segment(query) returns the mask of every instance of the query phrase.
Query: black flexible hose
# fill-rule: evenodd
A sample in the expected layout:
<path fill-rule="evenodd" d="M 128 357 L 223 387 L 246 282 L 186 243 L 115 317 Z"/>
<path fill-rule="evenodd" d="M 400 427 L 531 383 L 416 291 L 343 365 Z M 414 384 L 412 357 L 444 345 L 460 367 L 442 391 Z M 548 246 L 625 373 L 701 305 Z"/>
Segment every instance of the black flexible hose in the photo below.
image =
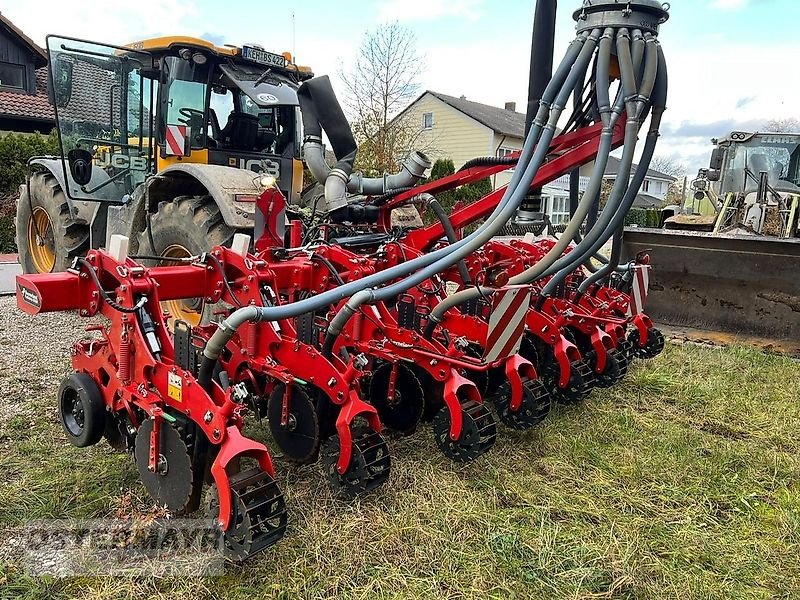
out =
<path fill-rule="evenodd" d="M 84 258 L 79 257 L 75 259 L 75 263 L 85 267 L 89 275 L 95 284 L 103 300 L 113 309 L 119 312 L 130 314 L 134 313 L 140 309 L 147 301 L 147 297 L 143 295 L 134 307 L 125 307 L 116 302 L 103 287 L 92 264 Z"/>
<path fill-rule="evenodd" d="M 211 253 L 206 253 L 206 258 L 211 261 L 221 277 L 224 285 L 235 305 L 239 308 L 243 306 L 235 294 L 226 275 L 224 268 L 218 258 Z"/>
<path fill-rule="evenodd" d="M 459 241 L 448 215 L 436 198 L 431 196 L 428 205 L 433 211 L 436 216 L 441 223 L 448 241 L 452 244 Z M 460 259 L 457 263 L 458 270 L 463 283 L 466 285 L 472 285 L 472 281 L 464 259 Z"/>
<path fill-rule="evenodd" d="M 317 261 L 322 264 L 327 268 L 338 285 L 344 285 L 345 283 L 341 276 L 332 263 L 326 258 L 318 254 L 311 254 L 310 259 L 313 261 Z"/>
<path fill-rule="evenodd" d="M 218 360 L 209 360 L 204 356 L 201 361 L 198 373 L 198 383 L 208 394 L 212 394 L 212 386 L 213 376 Z"/>
<path fill-rule="evenodd" d="M 460 172 L 475 167 L 497 166 L 504 165 L 514 165 L 518 163 L 518 158 L 485 156 L 483 157 L 476 157 L 468 161 L 457 170 Z"/>
<path fill-rule="evenodd" d="M 414 189 L 414 186 L 409 186 L 405 187 L 401 187 L 386 191 L 385 193 L 372 199 L 371 204 L 375 206 L 381 206 L 385 204 L 390 200 L 396 196 L 400 194 Z"/>

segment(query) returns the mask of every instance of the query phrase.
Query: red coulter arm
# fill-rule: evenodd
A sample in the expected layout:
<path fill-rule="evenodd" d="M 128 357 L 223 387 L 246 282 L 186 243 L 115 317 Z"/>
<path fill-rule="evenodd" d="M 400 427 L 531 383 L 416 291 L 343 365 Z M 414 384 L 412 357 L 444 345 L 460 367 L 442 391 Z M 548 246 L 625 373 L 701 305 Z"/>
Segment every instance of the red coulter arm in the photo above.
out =
<path fill-rule="evenodd" d="M 146 287 L 146 277 L 157 280 L 159 300 L 168 300 L 201 297 L 216 296 L 214 301 L 218 300 L 222 290 L 221 278 L 217 272 L 205 266 L 191 265 L 181 265 L 148 269 L 130 260 L 120 265 L 104 252 L 94 250 L 86 257 L 99 269 L 101 278 L 108 289 L 114 289 L 119 281 L 128 280 L 135 290 L 139 286 Z M 29 314 L 74 310 L 79 310 L 84 317 L 95 314 L 103 307 L 96 285 L 85 273 L 80 275 L 72 270 L 63 272 L 18 275 L 16 279 L 16 298 L 18 308 Z M 113 281 L 102 273 L 115 273 Z"/>
<path fill-rule="evenodd" d="M 532 188 L 541 187 L 568 173 L 579 166 L 589 163 L 596 158 L 600 142 L 601 124 L 596 124 L 556 138 L 551 142 L 549 159 L 538 172 L 531 186 Z M 393 208 L 419 194 L 426 193 L 435 194 L 477 181 L 508 169 L 507 165 L 486 167 L 474 167 L 414 188 L 395 197 L 384 208 L 385 221 Z M 449 216 L 455 230 L 461 229 L 491 214 L 506 191 L 506 187 L 501 187 L 480 199 L 455 211 Z M 442 225 L 437 223 L 409 232 L 405 239 L 405 244 L 422 251 L 427 251 L 445 235 Z M 614 131 L 612 142 L 613 147 L 618 147 L 624 140 L 624 119 L 620 120 Z"/>

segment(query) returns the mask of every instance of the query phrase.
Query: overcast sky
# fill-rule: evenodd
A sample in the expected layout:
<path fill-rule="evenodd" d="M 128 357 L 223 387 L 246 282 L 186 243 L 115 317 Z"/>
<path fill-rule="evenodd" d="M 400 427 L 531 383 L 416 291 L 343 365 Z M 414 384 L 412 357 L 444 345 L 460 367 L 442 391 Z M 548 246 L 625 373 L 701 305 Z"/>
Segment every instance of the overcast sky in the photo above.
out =
<path fill-rule="evenodd" d="M 47 33 L 53 33 L 118 44 L 156 35 L 183 34 L 205 37 L 217 43 L 258 43 L 273 51 L 294 50 L 299 63 L 310 65 L 317 74 L 335 75 L 340 66 L 351 62 L 365 33 L 380 23 L 397 19 L 413 31 L 426 66 L 420 78 L 420 87 L 499 106 L 514 100 L 521 110 L 525 103 L 534 0 L 358 0 L 320 1 L 152 0 L 113 4 L 105 0 L 3 0 L 2 13 L 42 46 Z M 664 25 L 660 36 L 670 67 L 670 102 L 658 155 L 671 156 L 689 165 L 691 173 L 708 161 L 711 137 L 722 136 L 734 128 L 755 129 L 768 119 L 800 117 L 800 78 L 797 59 L 800 49 L 796 28 L 800 18 L 800 0 L 673 0 L 670 21 Z M 573 37 L 572 12 L 580 6 L 580 0 L 559 0 L 557 58 Z"/>

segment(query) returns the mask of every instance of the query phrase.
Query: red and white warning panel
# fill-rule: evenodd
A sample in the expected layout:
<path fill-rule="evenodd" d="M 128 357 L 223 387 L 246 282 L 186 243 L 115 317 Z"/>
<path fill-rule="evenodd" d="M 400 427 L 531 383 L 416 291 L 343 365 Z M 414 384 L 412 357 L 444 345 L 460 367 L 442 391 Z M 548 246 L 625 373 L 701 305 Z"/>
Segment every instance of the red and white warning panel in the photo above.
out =
<path fill-rule="evenodd" d="M 484 346 L 484 359 L 488 362 L 494 362 L 512 355 L 518 352 L 525 329 L 526 316 L 530 305 L 531 297 L 531 289 L 527 286 L 519 286 L 501 289 L 494 293 L 492 311 L 490 316 L 486 342 Z"/>
<path fill-rule="evenodd" d="M 628 311 L 628 316 L 633 316 L 643 314 L 645 310 L 649 287 L 649 276 L 651 265 L 643 265 L 636 265 L 633 270 L 634 274 L 630 296 L 630 301 Z"/>
<path fill-rule="evenodd" d="M 187 153 L 187 142 L 189 138 L 189 129 L 187 125 L 166 125 L 166 135 L 165 154 L 172 156 L 185 156 Z"/>

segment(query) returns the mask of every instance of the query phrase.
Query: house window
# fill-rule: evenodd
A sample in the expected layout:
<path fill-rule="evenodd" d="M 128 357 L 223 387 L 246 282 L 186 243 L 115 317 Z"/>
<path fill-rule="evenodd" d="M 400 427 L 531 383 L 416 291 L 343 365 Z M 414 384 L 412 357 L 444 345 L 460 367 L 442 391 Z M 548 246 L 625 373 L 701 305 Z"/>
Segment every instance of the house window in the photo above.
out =
<path fill-rule="evenodd" d="M 25 71 L 24 67 L 20 65 L 3 62 L 0 62 L 0 87 L 4 87 L 20 89 L 24 89 Z"/>
<path fill-rule="evenodd" d="M 568 223 L 570 217 L 569 210 L 569 198 L 566 196 L 545 196 L 549 209 L 548 213 L 552 224 L 557 225 Z"/>
<path fill-rule="evenodd" d="M 517 151 L 513 149 L 504 147 L 500 147 L 497 152 L 497 156 L 500 158 L 504 158 Z M 512 166 L 506 171 L 514 171 L 514 167 Z"/>
<path fill-rule="evenodd" d="M 650 180 L 645 179 L 642 185 L 642 192 L 649 192 L 650 190 Z"/>
<path fill-rule="evenodd" d="M 431 129 L 434 124 L 434 118 L 432 112 L 428 112 L 423 114 L 423 129 Z"/>

